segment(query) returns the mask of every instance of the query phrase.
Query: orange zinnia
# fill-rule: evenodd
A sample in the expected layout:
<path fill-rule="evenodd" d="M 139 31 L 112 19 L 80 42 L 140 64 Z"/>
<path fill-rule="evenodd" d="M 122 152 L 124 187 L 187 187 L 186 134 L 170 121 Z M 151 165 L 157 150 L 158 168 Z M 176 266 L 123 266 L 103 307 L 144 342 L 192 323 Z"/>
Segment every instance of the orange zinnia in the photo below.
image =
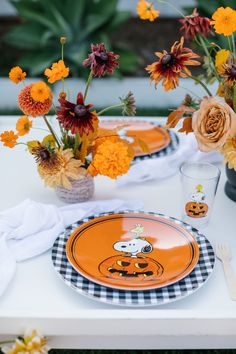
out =
<path fill-rule="evenodd" d="M 52 64 L 51 69 L 47 68 L 44 72 L 45 76 L 49 77 L 48 78 L 48 82 L 50 83 L 53 83 L 64 78 L 68 77 L 69 73 L 69 69 L 67 66 L 66 68 L 63 60 L 59 60 L 58 62 Z"/>
<path fill-rule="evenodd" d="M 234 32 L 236 31 L 236 11 L 229 7 L 223 8 L 225 7 L 219 7 L 215 12 L 212 17 L 211 25 L 213 25 L 216 33 L 221 34 L 225 36 L 229 36 Z"/>
<path fill-rule="evenodd" d="M 12 131 L 5 131 L 1 134 L 0 135 L 0 139 L 4 146 L 11 148 L 13 148 L 17 143 L 18 135 L 15 134 L 14 131 L 10 130 Z"/>
<path fill-rule="evenodd" d="M 165 51 L 155 53 L 159 60 L 150 65 L 147 66 L 146 69 L 150 74 L 151 81 L 155 81 L 156 85 L 163 79 L 163 86 L 166 91 L 176 88 L 179 84 L 179 77 L 186 78 L 187 76 L 191 76 L 191 73 L 187 66 L 194 65 L 200 65 L 200 62 L 192 59 L 198 58 L 200 57 L 191 50 L 191 49 L 183 47 L 184 42 L 184 38 L 182 36 L 180 42 L 176 41 L 171 48 L 170 52 Z"/>
<path fill-rule="evenodd" d="M 26 134 L 30 131 L 30 129 L 32 126 L 32 122 L 33 121 L 29 120 L 28 116 L 24 115 L 18 119 L 18 120 L 16 124 L 16 129 L 18 133 L 19 136 L 22 136 Z"/>
<path fill-rule="evenodd" d="M 21 81 L 25 80 L 26 76 L 26 72 L 22 72 L 24 71 L 18 66 L 14 67 L 10 70 L 9 75 L 10 80 L 16 84 L 20 83 Z"/>
<path fill-rule="evenodd" d="M 153 3 L 151 3 L 145 0 L 140 0 L 138 3 L 137 8 L 137 12 L 139 16 L 142 20 L 148 20 L 152 22 L 159 16 L 160 12 L 156 10 L 155 9 Z"/>

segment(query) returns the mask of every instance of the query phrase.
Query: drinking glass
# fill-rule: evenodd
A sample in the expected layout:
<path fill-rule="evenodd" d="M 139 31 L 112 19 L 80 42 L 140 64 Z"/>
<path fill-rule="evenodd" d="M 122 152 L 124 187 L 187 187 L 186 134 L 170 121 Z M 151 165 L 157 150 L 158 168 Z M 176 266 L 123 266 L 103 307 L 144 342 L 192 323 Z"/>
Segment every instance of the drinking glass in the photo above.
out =
<path fill-rule="evenodd" d="M 220 170 L 215 166 L 209 163 L 196 163 L 188 162 L 181 165 L 180 170 L 183 193 L 183 204 L 182 219 L 189 224 L 195 228 L 200 229 L 204 227 L 208 224 L 212 210 L 217 189 L 220 177 Z"/>

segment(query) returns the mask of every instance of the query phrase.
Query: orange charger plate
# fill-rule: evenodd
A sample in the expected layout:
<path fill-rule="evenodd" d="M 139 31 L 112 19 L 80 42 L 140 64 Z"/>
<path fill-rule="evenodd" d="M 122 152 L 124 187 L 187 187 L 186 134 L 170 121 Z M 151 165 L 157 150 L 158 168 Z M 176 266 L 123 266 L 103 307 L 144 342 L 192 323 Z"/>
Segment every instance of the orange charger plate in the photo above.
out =
<path fill-rule="evenodd" d="M 150 154 L 157 152 L 163 149 L 169 145 L 171 140 L 169 133 L 166 129 L 152 124 L 148 122 L 138 121 L 129 121 L 115 120 L 113 121 L 101 122 L 99 126 L 101 131 L 104 133 L 105 130 L 114 130 L 118 127 L 125 126 L 118 132 L 123 138 L 127 138 L 128 141 L 131 140 L 131 145 L 133 148 L 136 156 L 140 156 L 147 155 L 147 152 L 144 153 L 140 144 L 139 139 L 143 141 L 148 148 Z M 123 135 L 125 131 L 125 136 Z"/>
<path fill-rule="evenodd" d="M 105 286 L 119 289 L 134 290 L 141 290 L 157 288 L 167 286 L 180 280 L 186 276 L 193 270 L 199 259 L 199 248 L 197 242 L 191 233 L 184 228 L 173 222 L 164 218 L 141 213 L 121 213 L 105 216 L 101 216 L 81 225 L 70 236 L 66 245 L 66 251 L 68 259 L 74 269 L 88 279 L 94 282 Z"/>

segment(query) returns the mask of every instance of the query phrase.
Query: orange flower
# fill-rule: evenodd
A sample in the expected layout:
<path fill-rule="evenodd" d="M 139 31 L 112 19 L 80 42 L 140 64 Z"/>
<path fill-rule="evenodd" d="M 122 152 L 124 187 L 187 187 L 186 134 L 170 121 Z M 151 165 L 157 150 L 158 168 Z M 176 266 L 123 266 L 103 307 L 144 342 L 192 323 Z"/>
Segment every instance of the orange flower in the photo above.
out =
<path fill-rule="evenodd" d="M 20 83 L 21 81 L 25 80 L 26 76 L 26 72 L 22 72 L 24 71 L 18 66 L 14 67 L 10 70 L 9 75 L 10 80 L 16 84 Z"/>
<path fill-rule="evenodd" d="M 18 119 L 18 120 L 16 124 L 16 129 L 18 133 L 19 136 L 22 136 L 26 134 L 30 131 L 30 129 L 32 126 L 32 122 L 33 121 L 29 120 L 28 116 L 24 115 Z"/>
<path fill-rule="evenodd" d="M 69 69 L 68 67 L 66 68 L 63 60 L 59 60 L 58 62 L 52 64 L 51 69 L 47 68 L 44 72 L 45 76 L 49 77 L 48 78 L 48 82 L 50 83 L 53 83 L 64 78 L 68 77 L 69 73 Z"/>
<path fill-rule="evenodd" d="M 212 17 L 211 25 L 213 25 L 216 33 L 221 34 L 225 36 L 229 36 L 234 32 L 236 31 L 236 11 L 229 7 L 223 8 L 225 7 L 219 7 L 215 12 Z"/>
<path fill-rule="evenodd" d="M 46 100 L 51 96 L 51 91 L 47 84 L 45 82 L 41 81 L 32 85 L 30 92 L 30 94 L 34 101 L 41 102 L 43 103 Z"/>
<path fill-rule="evenodd" d="M 128 172 L 131 162 L 133 157 L 130 155 L 129 146 L 128 144 L 122 141 L 114 142 L 109 139 L 107 139 L 98 146 L 96 150 L 92 161 L 88 169 L 89 173 L 94 176 L 98 174 L 110 177 L 110 178 L 115 179 L 119 176 L 124 174 Z"/>
<path fill-rule="evenodd" d="M 25 115 L 30 115 L 34 117 L 44 115 L 48 113 L 52 105 L 52 96 L 51 91 L 49 91 L 50 93 L 49 97 L 42 102 L 34 100 L 31 94 L 31 90 L 34 85 L 36 85 L 37 84 L 32 84 L 23 88 L 20 93 L 18 97 L 19 106 Z"/>
<path fill-rule="evenodd" d="M 5 131 L 1 134 L 0 135 L 0 140 L 2 141 L 3 145 L 7 147 L 12 148 L 17 144 L 18 135 L 15 134 L 14 131 L 10 130 L 12 131 Z"/>
<path fill-rule="evenodd" d="M 156 10 L 155 9 L 153 3 L 151 3 L 145 0 L 140 0 L 138 3 L 137 8 L 137 12 L 139 16 L 142 20 L 148 20 L 152 22 L 159 16 L 160 12 Z"/>
<path fill-rule="evenodd" d="M 200 65 L 200 62 L 192 59 L 200 57 L 190 49 L 183 46 L 184 42 L 184 38 L 182 36 L 180 42 L 176 41 L 171 48 L 170 53 L 164 50 L 163 53 L 159 52 L 155 53 L 159 60 L 150 65 L 147 66 L 146 69 L 150 74 L 151 81 L 155 81 L 156 85 L 163 79 L 163 86 L 166 91 L 176 88 L 179 84 L 179 77 L 187 78 L 186 77 L 191 75 L 191 73 L 187 66 L 192 65 Z"/>

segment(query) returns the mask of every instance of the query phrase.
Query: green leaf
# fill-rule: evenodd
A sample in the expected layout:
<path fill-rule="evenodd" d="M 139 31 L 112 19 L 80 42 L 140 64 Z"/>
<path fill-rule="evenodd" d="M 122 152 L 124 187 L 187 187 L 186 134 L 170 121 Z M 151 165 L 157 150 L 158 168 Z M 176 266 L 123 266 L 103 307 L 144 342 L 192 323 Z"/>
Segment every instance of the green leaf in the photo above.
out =
<path fill-rule="evenodd" d="M 50 67 L 52 63 L 58 60 L 60 55 L 58 56 L 57 52 L 48 48 L 48 51 L 42 52 L 33 51 L 29 53 L 26 53 L 21 59 L 19 64 L 23 67 L 29 69 L 32 76 L 42 75 L 47 67 Z"/>
<path fill-rule="evenodd" d="M 20 48 L 30 49 L 34 49 L 39 48 L 42 44 L 42 27 L 41 27 L 37 25 L 24 24 L 17 26 L 14 28 L 4 36 L 4 41 L 11 44 L 11 45 L 15 45 Z"/>
<path fill-rule="evenodd" d="M 137 70 L 139 63 L 139 59 L 137 55 L 131 51 L 125 50 L 127 51 L 121 50 L 117 50 L 116 53 L 120 55 L 119 62 L 119 67 L 121 72 L 126 73 L 133 73 Z"/>
<path fill-rule="evenodd" d="M 108 24 L 107 28 L 107 32 L 109 33 L 114 31 L 120 27 L 122 25 L 129 19 L 131 15 L 130 12 L 123 11 L 121 12 L 117 12 L 114 17 L 113 17 L 111 22 Z"/>

